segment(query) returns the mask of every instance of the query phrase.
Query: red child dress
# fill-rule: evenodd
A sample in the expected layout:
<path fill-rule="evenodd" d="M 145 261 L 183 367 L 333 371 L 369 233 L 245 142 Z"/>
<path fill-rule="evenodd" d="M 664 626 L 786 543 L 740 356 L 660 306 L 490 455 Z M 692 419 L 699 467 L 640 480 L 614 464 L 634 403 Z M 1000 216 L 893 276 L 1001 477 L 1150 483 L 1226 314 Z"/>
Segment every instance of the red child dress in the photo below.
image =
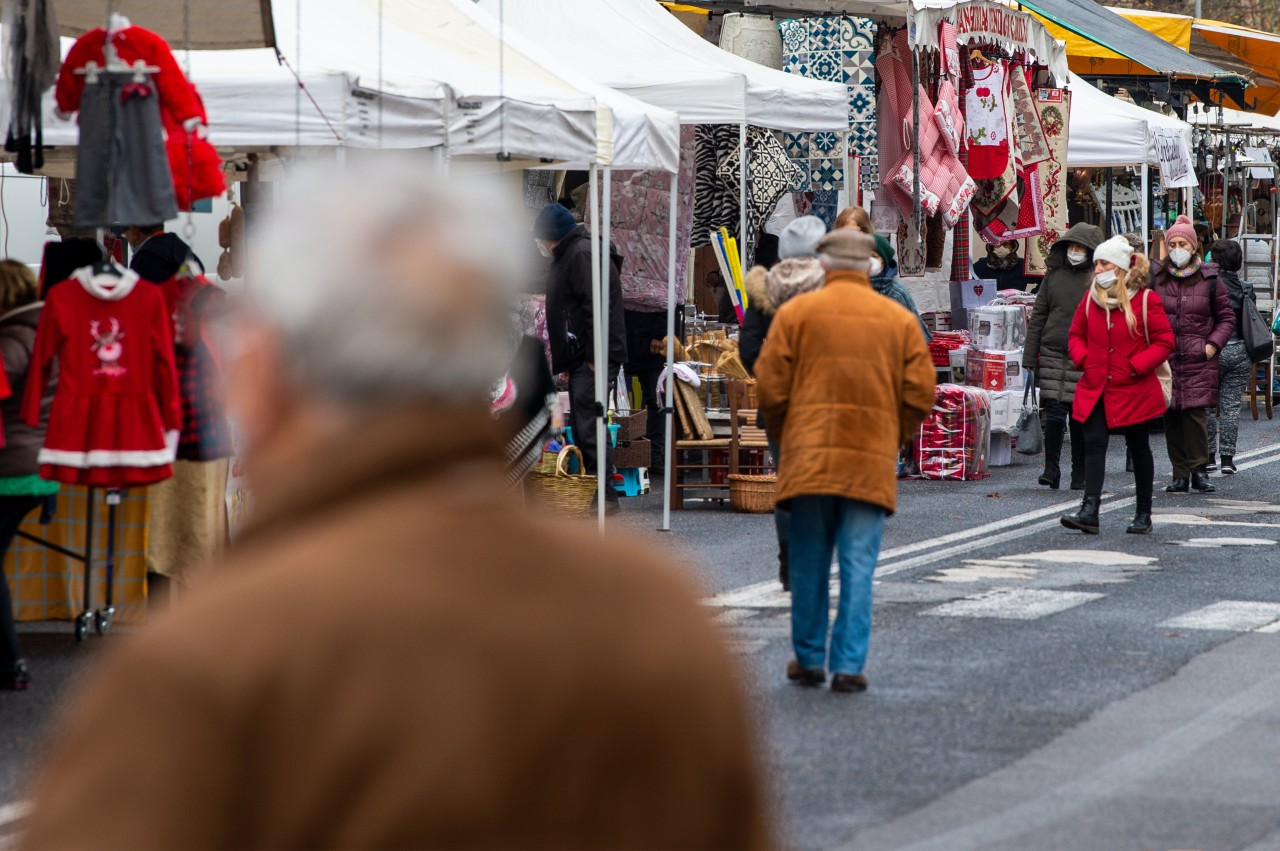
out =
<path fill-rule="evenodd" d="M 128 487 L 152 484 L 171 477 L 181 416 L 170 319 L 161 288 L 139 284 L 137 273 L 96 274 L 84 267 L 50 291 L 40 320 L 22 407 L 22 418 L 33 427 L 39 423 L 41 397 L 50 378 L 55 358 L 58 364 L 58 382 L 44 446 L 39 455 L 41 477 L 65 483 L 106 487 Z"/>

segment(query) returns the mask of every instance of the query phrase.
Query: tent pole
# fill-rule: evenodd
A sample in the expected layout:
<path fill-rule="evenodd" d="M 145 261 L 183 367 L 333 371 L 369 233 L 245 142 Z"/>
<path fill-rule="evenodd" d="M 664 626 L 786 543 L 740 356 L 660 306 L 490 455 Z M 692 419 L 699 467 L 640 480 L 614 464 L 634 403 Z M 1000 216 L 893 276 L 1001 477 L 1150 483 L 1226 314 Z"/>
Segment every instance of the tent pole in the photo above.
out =
<path fill-rule="evenodd" d="M 1105 171 L 1105 226 L 1104 231 L 1105 237 L 1109 239 L 1113 236 L 1113 199 L 1114 169 L 1108 166 Z"/>
<path fill-rule="evenodd" d="M 599 177 L 597 164 L 592 163 L 589 173 L 589 189 L 591 197 L 590 212 L 590 240 L 592 279 L 592 298 L 594 343 L 592 357 L 595 368 L 595 404 L 593 408 L 597 442 L 596 462 L 597 468 L 597 516 L 599 528 L 603 530 L 605 525 L 604 484 L 604 446 L 602 442 L 603 422 L 601 411 L 603 372 L 600 366 L 604 360 L 604 335 L 602 325 L 601 300 L 601 272 L 599 232 L 600 212 Z M 580 443 L 586 435 L 574 437 Z"/>
<path fill-rule="evenodd" d="M 671 173 L 668 242 L 668 300 L 665 389 L 662 408 L 665 422 L 664 489 L 662 531 L 671 531 L 671 498 L 673 483 L 674 421 L 674 345 L 676 298 L 676 266 L 678 203 L 678 185 L 679 171 Z"/>
<path fill-rule="evenodd" d="M 845 130 L 841 134 L 843 161 L 843 171 L 847 200 L 847 206 L 858 206 L 858 201 L 855 188 L 857 184 L 855 177 L 851 172 L 851 160 L 849 150 L 849 131 Z"/>
<path fill-rule="evenodd" d="M 744 122 L 740 126 L 740 174 L 739 187 L 740 193 L 739 250 L 741 271 L 744 277 L 747 271 L 747 233 L 748 211 L 747 185 L 748 163 L 747 138 L 748 125 Z M 736 286 L 736 282 L 730 281 L 730 286 Z"/>
<path fill-rule="evenodd" d="M 1150 256 L 1151 215 L 1152 207 L 1150 169 L 1149 163 L 1143 163 L 1141 169 L 1142 212 L 1141 216 L 1144 253 Z"/>
<path fill-rule="evenodd" d="M 597 470 L 601 502 L 599 514 L 600 530 L 603 534 L 605 526 L 604 497 L 612 486 L 612 467 L 606 462 L 609 457 L 610 434 L 606 424 L 610 396 L 617 381 L 611 370 L 610 358 L 611 326 L 610 316 L 611 280 L 611 197 L 612 165 L 605 165 L 603 169 L 602 207 L 600 245 L 601 278 L 600 295 L 602 323 L 601 357 L 596 366 L 597 398 L 598 402 L 597 439 Z"/>

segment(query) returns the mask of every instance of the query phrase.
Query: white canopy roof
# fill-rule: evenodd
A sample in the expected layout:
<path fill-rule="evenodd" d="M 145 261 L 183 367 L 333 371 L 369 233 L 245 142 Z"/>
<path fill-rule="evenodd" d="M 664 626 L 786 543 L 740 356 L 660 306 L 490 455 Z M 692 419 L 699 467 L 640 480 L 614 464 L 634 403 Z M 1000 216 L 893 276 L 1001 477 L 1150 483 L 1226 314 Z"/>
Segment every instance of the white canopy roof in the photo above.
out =
<path fill-rule="evenodd" d="M 294 4 L 277 0 L 275 20 L 283 53 L 304 78 L 307 92 L 300 92 L 291 73 L 271 50 L 193 51 L 190 55 L 191 75 L 201 92 L 209 114 L 211 141 L 220 146 L 241 148 L 281 145 L 410 148 L 447 146 L 454 156 L 492 156 L 504 150 L 519 159 L 552 159 L 563 162 L 612 161 L 621 167 L 675 170 L 678 159 L 678 124 L 675 116 L 540 64 L 535 47 L 508 45 L 501 74 L 496 24 L 466 0 L 383 0 L 385 16 L 379 28 L 376 0 L 309 0 L 302 8 L 300 43 Z M 51 97 L 46 99 L 46 145 L 75 145 L 78 135 L 75 125 L 53 118 Z"/>
<path fill-rule="evenodd" d="M 505 25 L 540 43 L 562 45 L 599 82 L 649 103 L 677 112 L 682 123 L 747 123 L 776 130 L 847 130 L 848 96 L 844 85 L 817 81 L 771 69 L 724 51 L 699 37 L 653 0 L 538 0 L 534 2 L 508 2 L 505 2 Z M 478 0 L 482 8 L 496 14 L 500 0 Z"/>
<path fill-rule="evenodd" d="M 1068 166 L 1101 167 L 1160 163 L 1155 151 L 1156 137 L 1163 135 L 1177 135 L 1187 147 L 1189 161 L 1191 126 L 1182 120 L 1155 112 L 1106 94 L 1073 73 L 1069 76 L 1072 95 L 1068 147 Z"/>
<path fill-rule="evenodd" d="M 1280 131 L 1280 116 L 1268 116 L 1255 112 L 1245 112 L 1228 108 L 1208 106 L 1197 102 L 1190 105 L 1188 117 L 1195 128 L 1213 131 L 1219 126 L 1219 115 L 1226 127 L 1237 132 L 1255 130 L 1272 132 Z"/>

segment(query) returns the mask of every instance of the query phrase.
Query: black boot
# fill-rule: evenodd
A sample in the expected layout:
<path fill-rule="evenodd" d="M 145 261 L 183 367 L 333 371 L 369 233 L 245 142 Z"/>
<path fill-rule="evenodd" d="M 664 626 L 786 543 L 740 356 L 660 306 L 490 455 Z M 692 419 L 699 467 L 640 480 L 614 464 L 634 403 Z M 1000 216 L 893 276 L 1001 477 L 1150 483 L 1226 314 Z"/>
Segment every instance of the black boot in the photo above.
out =
<path fill-rule="evenodd" d="M 1211 484 L 1207 472 L 1201 467 L 1192 473 L 1191 482 L 1191 487 L 1198 492 L 1203 493 L 1212 493 L 1216 492 L 1216 487 Z"/>
<path fill-rule="evenodd" d="M 1148 493 L 1138 493 L 1135 515 L 1126 529 L 1128 534 L 1149 534 L 1152 530 L 1152 494 Z"/>
<path fill-rule="evenodd" d="M 1222 455 L 1220 469 L 1223 475 L 1233 475 L 1237 473 L 1237 469 L 1232 455 Z"/>
<path fill-rule="evenodd" d="M 1038 480 L 1038 484 L 1059 490 L 1061 477 L 1060 462 L 1061 450 L 1065 428 L 1065 423 L 1049 419 L 1045 427 L 1044 440 L 1045 462 L 1044 471 Z"/>
<path fill-rule="evenodd" d="M 1069 428 L 1071 447 L 1071 490 L 1085 490 L 1085 450 L 1083 430 L 1083 425 L 1072 419 Z"/>
<path fill-rule="evenodd" d="M 789 542 L 779 542 L 779 578 L 784 591 L 789 593 L 791 589 L 790 585 L 789 568 Z"/>
<path fill-rule="evenodd" d="M 1087 495 L 1083 498 L 1081 507 L 1076 513 L 1063 516 L 1060 521 L 1064 527 L 1084 532 L 1086 534 L 1098 534 L 1100 529 L 1099 524 L 1099 517 L 1100 497 Z"/>
<path fill-rule="evenodd" d="M 1 674 L 0 687 L 7 690 L 20 691 L 28 689 L 32 683 L 26 659 L 18 659 L 12 665 L 10 669 Z"/>
<path fill-rule="evenodd" d="M 1182 477 L 1175 477 L 1165 490 L 1168 493 L 1189 493 L 1190 489 L 1190 482 L 1188 478 Z"/>

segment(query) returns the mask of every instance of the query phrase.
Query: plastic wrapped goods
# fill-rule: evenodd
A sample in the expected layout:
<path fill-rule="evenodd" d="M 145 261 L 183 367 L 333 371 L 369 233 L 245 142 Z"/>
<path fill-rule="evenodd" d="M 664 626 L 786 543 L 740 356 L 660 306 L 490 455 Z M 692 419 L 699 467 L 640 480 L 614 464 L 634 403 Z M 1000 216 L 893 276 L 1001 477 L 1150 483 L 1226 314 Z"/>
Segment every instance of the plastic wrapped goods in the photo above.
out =
<path fill-rule="evenodd" d="M 954 384 L 941 384 L 936 387 L 934 408 L 919 428 L 915 445 L 915 462 L 922 478 L 938 480 L 977 480 L 988 476 L 991 435 L 991 408 L 988 394 L 979 388 Z"/>

